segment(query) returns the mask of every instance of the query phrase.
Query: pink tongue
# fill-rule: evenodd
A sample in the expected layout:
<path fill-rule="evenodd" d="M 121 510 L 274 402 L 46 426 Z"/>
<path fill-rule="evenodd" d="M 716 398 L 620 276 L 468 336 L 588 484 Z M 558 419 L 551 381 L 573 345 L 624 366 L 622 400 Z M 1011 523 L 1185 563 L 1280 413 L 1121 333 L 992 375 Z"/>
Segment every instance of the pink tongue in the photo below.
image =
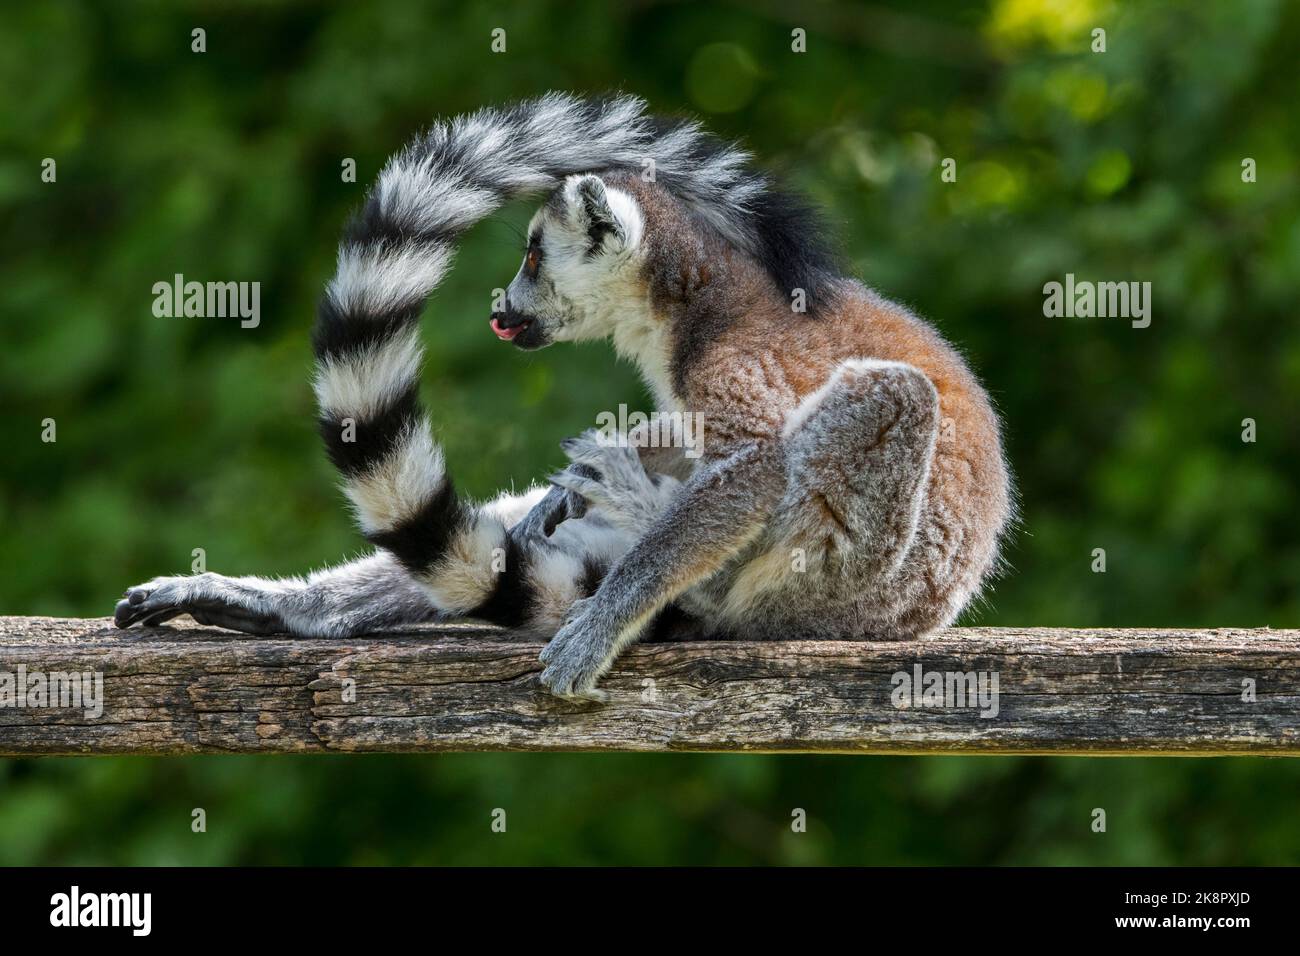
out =
<path fill-rule="evenodd" d="M 523 329 L 523 325 L 514 326 L 509 328 L 502 328 L 499 324 L 497 319 L 493 317 L 490 322 L 491 329 L 500 339 L 508 341 L 517 336 Z"/>

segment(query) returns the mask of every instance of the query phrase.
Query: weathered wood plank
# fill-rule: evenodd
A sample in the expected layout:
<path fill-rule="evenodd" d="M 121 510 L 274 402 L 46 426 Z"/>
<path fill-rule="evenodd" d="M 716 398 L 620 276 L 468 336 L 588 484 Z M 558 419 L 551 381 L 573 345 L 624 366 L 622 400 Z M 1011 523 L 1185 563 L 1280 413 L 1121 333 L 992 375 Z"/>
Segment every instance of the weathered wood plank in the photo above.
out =
<path fill-rule="evenodd" d="M 224 752 L 435 751 L 716 751 L 886 753 L 1300 754 L 1300 630 L 952 629 L 920 641 L 657 644 L 631 648 L 602 683 L 607 703 L 555 700 L 537 686 L 539 646 L 486 626 L 465 625 L 418 629 L 349 640 L 254 638 L 192 625 L 119 632 L 109 621 L 0 617 L 0 755 Z M 996 707 L 960 706 L 900 706 L 901 673 L 913 678 L 918 665 L 926 672 L 982 672 L 997 679 Z M 103 713 L 68 707 L 14 706 L 18 677 L 58 672 L 101 673 Z"/>

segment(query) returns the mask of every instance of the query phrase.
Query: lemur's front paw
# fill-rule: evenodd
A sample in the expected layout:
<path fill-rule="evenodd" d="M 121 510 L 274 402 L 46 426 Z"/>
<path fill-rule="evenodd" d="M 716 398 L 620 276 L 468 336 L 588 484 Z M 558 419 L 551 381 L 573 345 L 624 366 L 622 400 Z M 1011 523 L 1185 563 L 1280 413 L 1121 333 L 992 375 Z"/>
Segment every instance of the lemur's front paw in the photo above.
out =
<path fill-rule="evenodd" d="M 579 496 L 557 485 L 550 488 L 546 495 L 516 524 L 509 531 L 510 536 L 517 541 L 525 542 L 538 538 L 549 538 L 560 524 L 566 521 L 583 517 L 586 511 L 586 502 Z"/>
<path fill-rule="evenodd" d="M 603 701 L 607 699 L 605 693 L 595 688 L 596 681 L 608 668 L 614 658 L 612 639 L 595 614 L 591 613 L 591 598 L 575 602 L 566 622 L 541 652 L 539 659 L 546 666 L 539 679 L 541 684 L 557 696 L 582 698 Z"/>
<path fill-rule="evenodd" d="M 183 614 L 188 614 L 198 623 L 254 634 L 270 634 L 284 630 L 283 623 L 274 615 L 253 611 L 238 605 L 221 593 L 219 576 L 206 573 L 192 576 L 159 577 L 139 586 L 129 588 L 114 609 L 114 625 L 120 628 L 128 628 L 136 624 L 143 626 L 157 626 Z"/>

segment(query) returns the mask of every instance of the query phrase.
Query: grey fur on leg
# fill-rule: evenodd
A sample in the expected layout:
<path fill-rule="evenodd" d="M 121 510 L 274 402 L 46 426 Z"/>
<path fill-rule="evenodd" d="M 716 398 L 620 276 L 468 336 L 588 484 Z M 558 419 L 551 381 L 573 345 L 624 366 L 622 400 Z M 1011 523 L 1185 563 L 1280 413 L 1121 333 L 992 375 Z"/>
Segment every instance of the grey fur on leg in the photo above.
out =
<path fill-rule="evenodd" d="M 939 406 L 935 387 L 919 370 L 904 363 L 856 359 L 842 363 L 821 393 L 790 417 L 785 428 L 791 486 L 777 510 L 777 522 L 807 537 L 815 537 L 818 526 L 837 542 L 837 550 L 855 564 L 865 578 L 888 576 L 897 571 L 913 543 L 938 434 Z"/>
<path fill-rule="evenodd" d="M 117 627 L 160 624 L 184 613 L 197 621 L 252 634 L 287 633 L 303 637 L 347 637 L 391 627 L 436 619 L 437 611 L 427 595 L 392 556 L 381 550 L 367 557 L 302 578 L 229 577 L 209 572 L 190 576 L 161 577 L 129 590 L 114 610 Z"/>

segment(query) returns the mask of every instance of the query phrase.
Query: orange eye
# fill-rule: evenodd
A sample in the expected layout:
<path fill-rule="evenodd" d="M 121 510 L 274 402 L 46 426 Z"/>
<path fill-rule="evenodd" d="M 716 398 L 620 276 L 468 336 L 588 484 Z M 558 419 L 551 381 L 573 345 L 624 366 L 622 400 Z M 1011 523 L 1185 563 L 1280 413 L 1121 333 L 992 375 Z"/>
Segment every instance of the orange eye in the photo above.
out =
<path fill-rule="evenodd" d="M 528 249 L 525 262 L 525 268 L 529 275 L 536 275 L 540 261 L 540 253 L 535 247 Z"/>

